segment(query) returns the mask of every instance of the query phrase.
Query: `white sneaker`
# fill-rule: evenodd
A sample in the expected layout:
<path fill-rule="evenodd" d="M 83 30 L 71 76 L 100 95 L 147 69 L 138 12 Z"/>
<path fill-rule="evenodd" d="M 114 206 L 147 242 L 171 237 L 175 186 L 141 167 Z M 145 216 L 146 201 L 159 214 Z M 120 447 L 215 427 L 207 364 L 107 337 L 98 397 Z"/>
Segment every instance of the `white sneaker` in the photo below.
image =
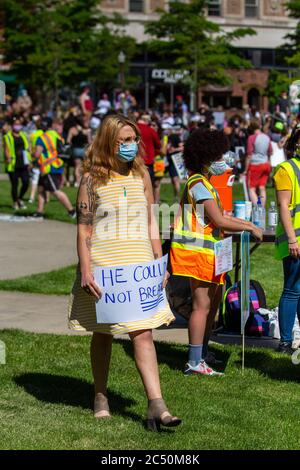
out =
<path fill-rule="evenodd" d="M 19 204 L 19 208 L 22 209 L 27 209 L 27 207 L 21 199 L 18 204 Z"/>
<path fill-rule="evenodd" d="M 185 375 L 197 375 L 216 376 L 222 376 L 225 374 L 216 371 L 209 367 L 203 359 L 198 365 L 199 366 L 194 367 L 187 363 L 186 365 L 186 369 L 184 372 Z"/>

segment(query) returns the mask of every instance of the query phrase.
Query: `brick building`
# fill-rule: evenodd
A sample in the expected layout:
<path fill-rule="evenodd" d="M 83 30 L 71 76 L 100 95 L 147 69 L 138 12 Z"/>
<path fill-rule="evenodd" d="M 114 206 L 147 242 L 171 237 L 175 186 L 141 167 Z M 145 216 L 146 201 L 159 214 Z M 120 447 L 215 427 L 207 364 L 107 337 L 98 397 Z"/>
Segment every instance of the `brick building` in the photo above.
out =
<path fill-rule="evenodd" d="M 210 19 L 220 25 L 226 31 L 231 31 L 238 27 L 251 27 L 257 32 L 256 36 L 246 36 L 235 43 L 245 57 L 250 60 L 253 66 L 252 70 L 234 70 L 229 72 L 234 79 L 231 87 L 219 87 L 210 85 L 198 91 L 198 102 L 204 101 L 214 107 L 221 105 L 226 108 L 233 107 L 241 108 L 245 104 L 254 105 L 263 110 L 267 110 L 268 102 L 265 93 L 270 69 L 284 70 L 288 73 L 281 61 L 276 48 L 283 44 L 285 35 L 295 28 L 296 21 L 290 18 L 284 6 L 286 0 L 211 0 L 207 9 L 207 14 Z M 144 25 L 149 19 L 153 20 L 159 16 L 154 11 L 158 8 L 168 9 L 169 0 L 104 0 L 100 7 L 106 12 L 119 12 L 130 21 L 126 31 L 140 42 L 146 39 L 144 31 Z M 180 85 L 157 80 L 153 75 L 152 71 L 154 64 L 145 57 L 132 63 L 132 70 L 141 77 L 141 88 L 146 89 L 145 104 L 151 104 L 151 96 L 158 92 L 165 94 L 167 100 L 172 101 L 172 93 L 180 92 Z M 161 76 L 165 75 L 161 70 Z"/>

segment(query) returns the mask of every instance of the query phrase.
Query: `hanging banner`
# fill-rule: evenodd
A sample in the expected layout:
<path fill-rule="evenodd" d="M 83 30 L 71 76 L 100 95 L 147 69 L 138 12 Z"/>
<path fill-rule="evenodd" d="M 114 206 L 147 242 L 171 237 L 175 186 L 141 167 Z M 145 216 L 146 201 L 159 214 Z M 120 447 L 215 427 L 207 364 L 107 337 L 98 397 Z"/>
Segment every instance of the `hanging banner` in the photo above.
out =
<path fill-rule="evenodd" d="M 250 310 L 250 233 L 245 231 L 241 235 L 241 251 L 240 255 L 241 259 L 241 334 L 244 334 L 245 325 L 249 316 Z"/>
<path fill-rule="evenodd" d="M 117 323 L 138 321 L 154 316 L 158 310 L 166 305 L 167 301 L 165 291 L 162 287 L 166 272 L 168 259 L 168 254 L 163 257 L 149 262 L 123 266 L 97 267 L 94 270 L 94 277 L 101 290 L 102 294 L 101 298 L 96 303 L 96 309 L 97 323 Z"/>

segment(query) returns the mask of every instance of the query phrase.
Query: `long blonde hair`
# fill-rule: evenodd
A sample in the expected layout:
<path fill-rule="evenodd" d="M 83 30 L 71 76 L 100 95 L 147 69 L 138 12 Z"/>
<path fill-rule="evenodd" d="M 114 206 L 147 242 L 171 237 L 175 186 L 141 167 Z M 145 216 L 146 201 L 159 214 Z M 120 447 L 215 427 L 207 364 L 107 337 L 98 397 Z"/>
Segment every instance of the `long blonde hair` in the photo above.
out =
<path fill-rule="evenodd" d="M 133 121 L 122 115 L 117 114 L 107 116 L 98 129 L 94 140 L 88 149 L 83 162 L 83 173 L 89 173 L 93 179 L 94 183 L 106 184 L 110 178 L 112 171 L 118 171 L 119 167 L 115 152 L 115 148 L 119 131 L 125 126 L 130 126 L 135 132 L 137 137 L 142 137 L 138 127 Z M 142 158 L 142 149 L 140 144 L 139 146 L 139 151 L 137 156 L 133 161 L 128 163 L 128 169 L 132 171 L 132 173 L 143 177 L 146 170 L 146 168 Z"/>

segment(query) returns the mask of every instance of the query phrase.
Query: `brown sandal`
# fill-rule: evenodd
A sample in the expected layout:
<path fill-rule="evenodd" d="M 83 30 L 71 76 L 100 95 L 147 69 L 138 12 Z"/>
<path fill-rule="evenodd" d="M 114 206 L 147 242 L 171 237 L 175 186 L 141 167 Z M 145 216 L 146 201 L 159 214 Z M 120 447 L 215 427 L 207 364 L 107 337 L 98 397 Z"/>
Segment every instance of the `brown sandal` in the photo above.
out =
<path fill-rule="evenodd" d="M 147 428 L 153 431 L 159 431 L 161 425 L 168 427 L 174 427 L 180 425 L 182 421 L 177 417 L 173 417 L 169 412 L 162 398 L 157 399 L 149 400 L 148 405 Z"/>
<path fill-rule="evenodd" d="M 95 395 L 94 406 L 94 417 L 100 419 L 106 418 L 110 418 L 111 417 L 107 397 L 102 393 L 98 393 Z"/>

